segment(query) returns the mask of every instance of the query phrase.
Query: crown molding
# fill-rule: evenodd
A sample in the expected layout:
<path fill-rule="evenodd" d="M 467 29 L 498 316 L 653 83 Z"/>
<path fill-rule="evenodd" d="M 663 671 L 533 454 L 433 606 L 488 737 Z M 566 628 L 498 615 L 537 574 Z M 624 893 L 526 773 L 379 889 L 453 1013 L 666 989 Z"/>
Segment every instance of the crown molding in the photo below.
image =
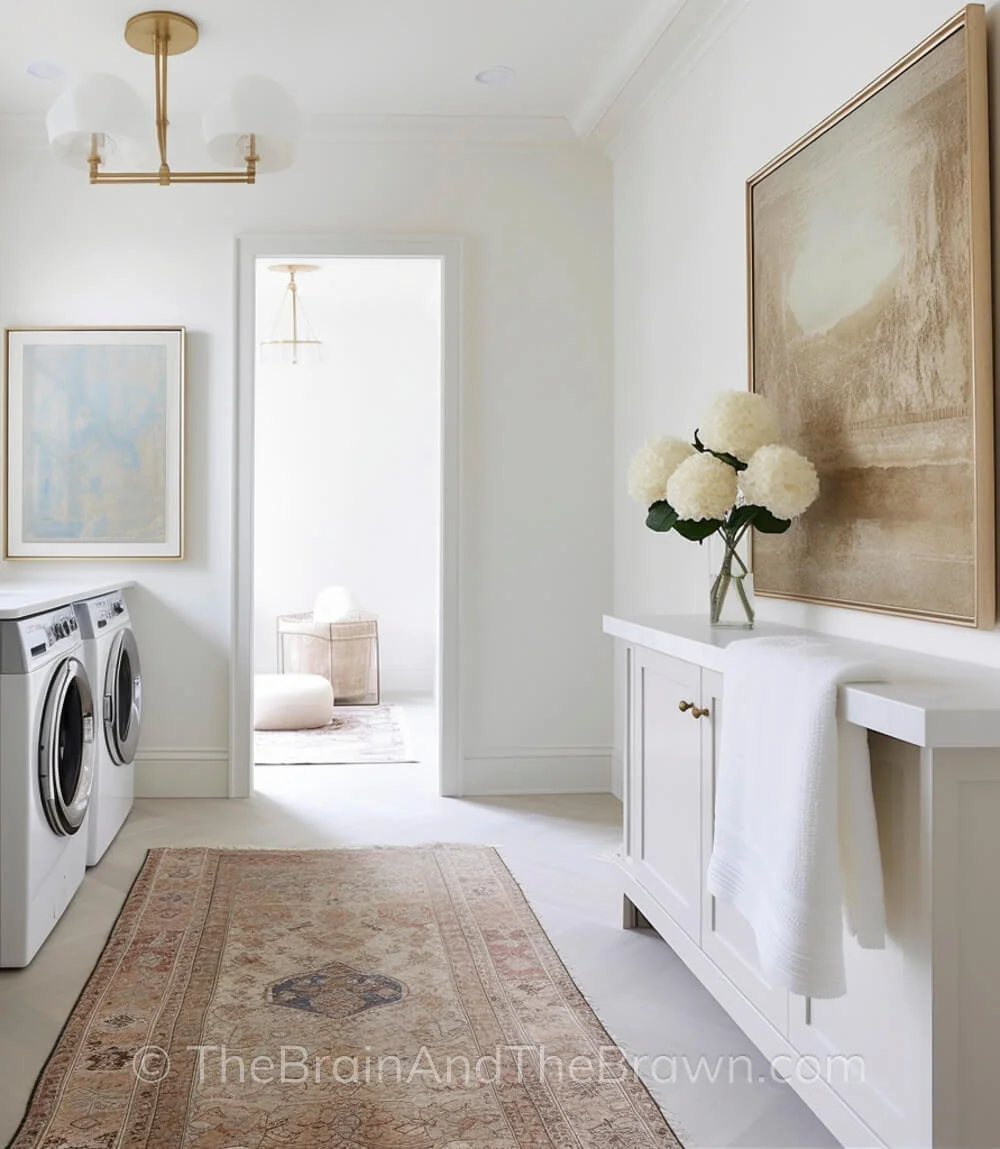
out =
<path fill-rule="evenodd" d="M 608 60 L 597 81 L 573 118 L 573 126 L 579 139 L 604 148 L 613 156 L 658 106 L 664 96 L 725 31 L 752 0 L 650 0 L 627 36 Z"/>
<path fill-rule="evenodd" d="M 509 117 L 398 115 L 326 115 L 304 116 L 303 139 L 319 144 L 437 142 L 463 144 L 542 146 L 561 146 L 578 144 L 578 140 L 568 119 L 553 117 Z M 48 146 L 44 117 L 28 115 L 0 115 L 0 145 L 8 150 L 29 152 L 46 151 Z M 180 130 L 194 130 L 195 117 L 181 115 L 177 119 Z"/>
<path fill-rule="evenodd" d="M 583 141 L 617 154 L 668 91 L 715 42 L 752 0 L 648 0 L 636 21 L 605 62 L 594 84 L 571 118 L 531 116 L 515 117 L 407 114 L 365 115 L 315 114 L 304 117 L 304 135 L 317 143 L 437 143 L 533 146 L 567 146 Z M 43 116 L 0 115 L 0 146 L 17 151 L 44 151 L 47 147 Z"/>
<path fill-rule="evenodd" d="M 569 121 L 561 117 L 527 117 L 423 115 L 348 115 L 327 114 L 306 117 L 305 134 L 326 143 L 395 143 L 418 142 L 473 143 L 547 146 L 574 144 L 577 138 Z"/>
<path fill-rule="evenodd" d="M 650 54 L 662 38 L 684 4 L 686 0 L 648 0 L 644 7 L 610 54 L 602 62 L 595 80 L 571 117 L 572 126 L 579 139 L 588 140 L 599 130 L 603 122 L 624 99 L 627 88 L 643 69 Z"/>

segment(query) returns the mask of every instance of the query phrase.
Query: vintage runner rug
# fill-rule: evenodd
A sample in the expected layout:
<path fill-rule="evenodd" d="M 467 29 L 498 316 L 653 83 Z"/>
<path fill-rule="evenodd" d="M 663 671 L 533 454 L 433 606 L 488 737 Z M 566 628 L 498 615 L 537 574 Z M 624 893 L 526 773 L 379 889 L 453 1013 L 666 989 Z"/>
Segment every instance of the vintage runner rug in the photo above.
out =
<path fill-rule="evenodd" d="M 36 1087 L 13 1149 L 517 1149 L 681 1149 L 679 1141 L 572 981 L 499 856 L 489 847 L 446 846 L 291 852 L 184 848 L 151 850 L 101 957 Z"/>

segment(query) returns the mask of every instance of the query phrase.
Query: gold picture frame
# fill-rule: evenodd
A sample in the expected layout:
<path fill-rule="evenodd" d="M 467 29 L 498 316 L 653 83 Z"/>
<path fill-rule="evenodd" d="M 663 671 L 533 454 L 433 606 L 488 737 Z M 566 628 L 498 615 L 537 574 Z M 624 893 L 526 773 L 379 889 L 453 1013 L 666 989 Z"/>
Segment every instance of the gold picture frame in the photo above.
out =
<path fill-rule="evenodd" d="M 995 490 L 987 48 L 985 8 L 968 5 L 874 82 L 750 178 L 746 184 L 749 386 L 774 402 L 789 442 L 817 463 L 822 485 L 820 500 L 783 535 L 754 534 L 752 554 L 756 594 L 986 628 L 996 623 Z"/>
<path fill-rule="evenodd" d="M 185 553 L 186 328 L 185 327 L 13 327 L 4 329 L 3 464 L 3 558 L 7 560 L 92 560 L 129 559 L 180 560 Z"/>

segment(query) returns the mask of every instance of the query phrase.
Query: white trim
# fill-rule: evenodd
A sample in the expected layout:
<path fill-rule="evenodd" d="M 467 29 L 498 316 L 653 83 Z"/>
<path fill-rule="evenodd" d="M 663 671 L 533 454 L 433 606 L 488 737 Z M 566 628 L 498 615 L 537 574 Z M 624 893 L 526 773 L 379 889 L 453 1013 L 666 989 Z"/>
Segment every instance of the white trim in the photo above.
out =
<path fill-rule="evenodd" d="M 578 141 L 570 122 L 564 117 L 440 115 L 365 115 L 324 114 L 310 116 L 304 125 L 307 137 L 327 144 L 360 143 L 442 142 L 540 146 L 576 145 Z"/>
<path fill-rule="evenodd" d="M 466 760 L 476 760 L 498 758 L 542 758 L 590 757 L 597 756 L 610 758 L 613 754 L 612 748 L 604 746 L 554 746 L 524 747 L 513 746 L 509 747 L 490 747 L 467 751 Z"/>
<path fill-rule="evenodd" d="M 576 145 L 578 141 L 572 125 L 564 116 L 497 116 L 386 114 L 373 115 L 331 114 L 306 115 L 303 124 L 304 141 L 324 144 L 369 143 L 443 142 L 539 146 Z M 37 152 L 48 151 L 47 135 L 44 116 L 21 114 L 0 115 L 0 142 L 16 150 Z M 179 129 L 196 128 L 197 118 L 182 113 L 175 117 Z M 86 164 L 79 169 L 86 175 Z"/>
<path fill-rule="evenodd" d="M 638 40 L 623 47 L 618 64 L 626 73 L 631 59 L 632 73 L 620 75 L 617 80 L 604 79 L 605 94 L 609 102 L 602 109 L 596 97 L 584 105 L 573 123 L 580 137 L 603 147 L 615 158 L 661 105 L 666 95 L 722 35 L 747 7 L 752 0 L 687 0 L 678 7 L 664 7 L 661 0 L 659 21 L 643 22 L 650 40 L 644 53 Z"/>
<path fill-rule="evenodd" d="M 609 793 L 611 788 L 611 749 L 603 747 L 521 747 L 472 752 L 466 755 L 463 774 L 465 796 L 576 793 Z"/>
<path fill-rule="evenodd" d="M 610 788 L 613 795 L 624 803 L 624 759 L 622 754 L 617 751 L 612 753 L 611 768 L 611 783 Z"/>
<path fill-rule="evenodd" d="M 439 636 L 436 693 L 439 708 L 440 792 L 447 797 L 463 794 L 459 676 L 461 472 L 462 240 L 454 237 L 361 237 L 287 234 L 239 237 L 236 244 L 237 305 L 234 452 L 235 467 L 234 502 L 232 656 L 230 690 L 230 758 L 228 792 L 230 797 L 249 797 L 253 791 L 252 687 L 253 675 L 253 557 L 254 413 L 253 408 L 255 353 L 254 332 L 254 274 L 257 258 L 306 260 L 312 258 L 438 258 L 442 265 L 441 499 Z"/>
<path fill-rule="evenodd" d="M 646 4 L 614 48 L 602 62 L 595 81 L 584 95 L 571 119 L 572 126 L 578 139 L 587 139 L 597 130 L 613 110 L 624 105 L 626 90 L 636 77 L 684 4 L 684 0 L 647 0 Z"/>
<path fill-rule="evenodd" d="M 227 798 L 229 790 L 229 753 L 226 749 L 206 748 L 185 749 L 167 748 L 140 749 L 135 758 L 135 797 L 140 798 Z"/>

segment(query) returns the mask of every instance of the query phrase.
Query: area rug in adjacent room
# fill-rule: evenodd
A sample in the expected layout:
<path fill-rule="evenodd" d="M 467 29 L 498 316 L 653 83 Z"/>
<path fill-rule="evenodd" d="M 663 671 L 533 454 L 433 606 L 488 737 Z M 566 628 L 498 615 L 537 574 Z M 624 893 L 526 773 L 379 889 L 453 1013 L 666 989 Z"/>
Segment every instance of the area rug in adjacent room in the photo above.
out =
<path fill-rule="evenodd" d="M 572 981 L 496 851 L 482 846 L 437 846 L 298 852 L 183 848 L 151 850 L 97 966 L 41 1076 L 12 1148 L 151 1149 L 542 1149 L 679 1149 L 679 1141 Z"/>
<path fill-rule="evenodd" d="M 336 707 L 332 722 L 325 727 L 294 731 L 255 731 L 255 763 L 259 765 L 304 764 L 404 763 L 416 761 L 402 709 L 397 706 Z"/>

